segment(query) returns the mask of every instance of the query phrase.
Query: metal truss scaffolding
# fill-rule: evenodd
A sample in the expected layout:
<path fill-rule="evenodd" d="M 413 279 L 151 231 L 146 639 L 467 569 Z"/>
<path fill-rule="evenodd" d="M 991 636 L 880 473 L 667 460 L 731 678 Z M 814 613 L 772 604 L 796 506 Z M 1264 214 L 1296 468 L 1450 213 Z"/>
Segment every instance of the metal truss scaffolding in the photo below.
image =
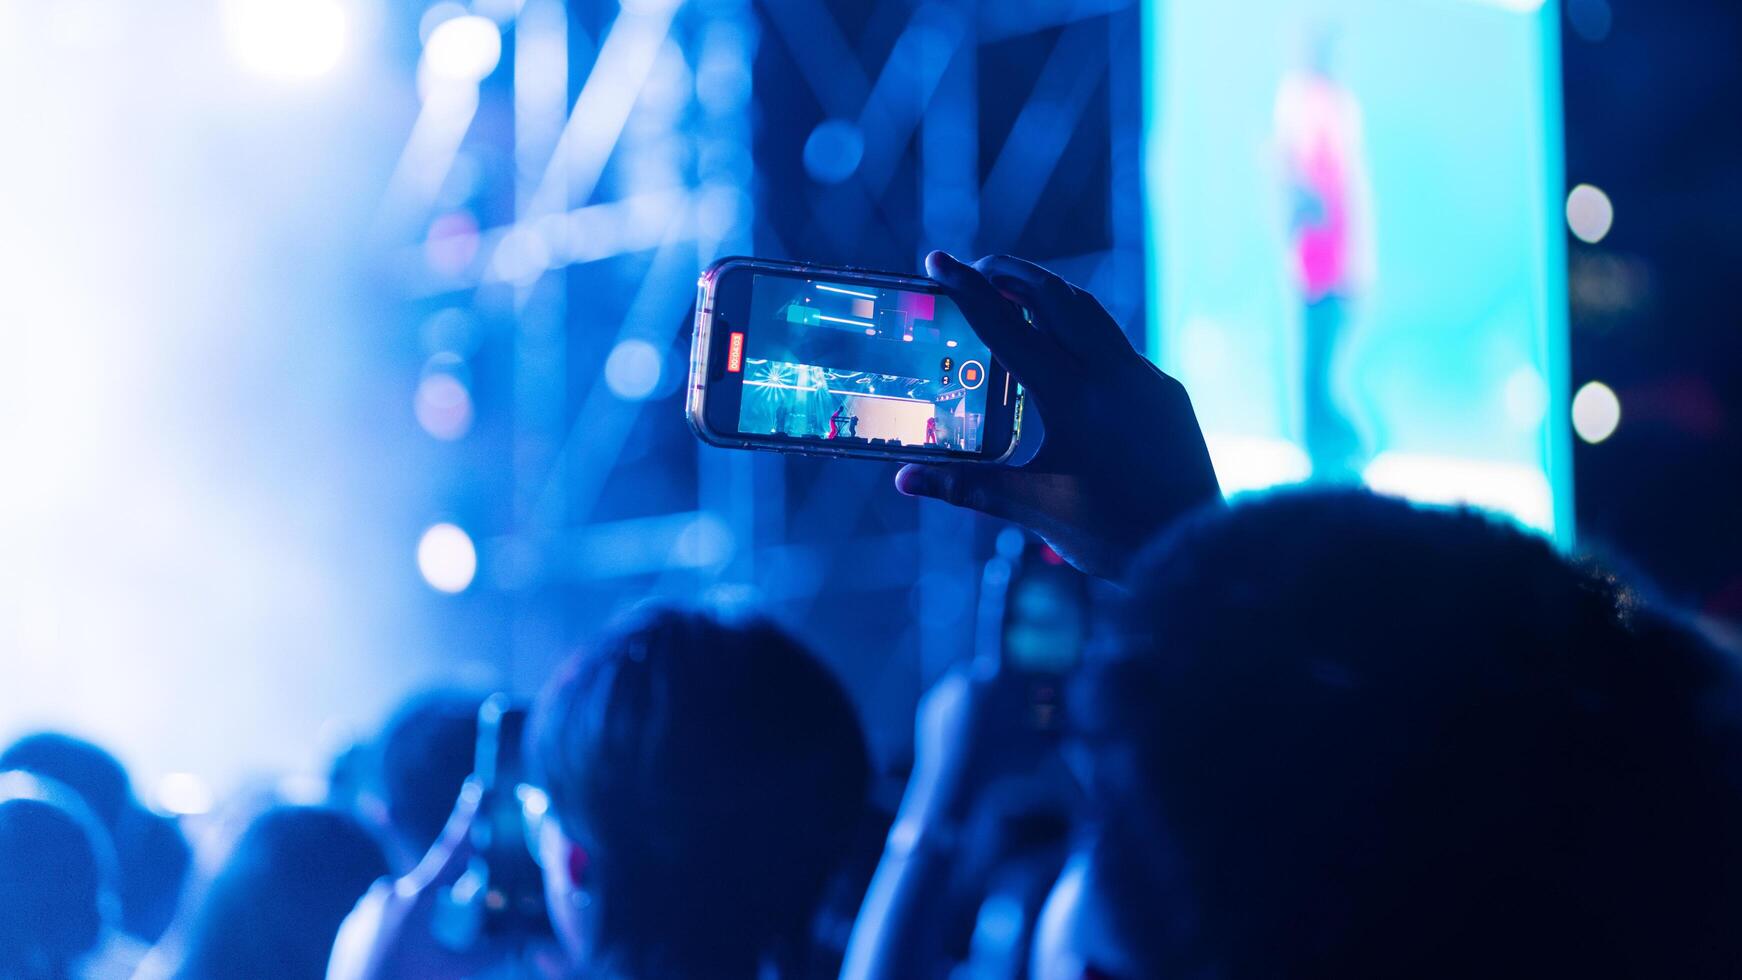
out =
<path fill-rule="evenodd" d="M 905 752 L 914 700 L 931 678 L 971 644 L 977 571 L 988 522 L 894 494 L 890 467 L 701 449 L 681 422 L 681 393 L 696 272 L 718 255 L 750 253 L 909 271 L 934 247 L 966 255 L 1005 250 L 1035 257 L 1099 293 L 1127 327 L 1142 329 L 1141 224 L 1137 207 L 1137 12 L 1128 0 L 985 1 L 626 0 L 621 5 L 529 0 L 501 19 L 507 63 L 483 84 L 465 121 L 442 127 L 419 120 L 389 198 L 397 221 L 423 243 L 455 202 L 441 197 L 464 161 L 484 172 L 465 200 L 479 227 L 475 257 L 438 275 L 419 265 L 406 279 L 420 315 L 456 307 L 486 326 L 468 359 L 479 420 L 454 457 L 482 543 L 479 587 L 500 596 L 512 625 L 502 634 L 513 677 L 528 688 L 606 616 L 644 597 L 746 601 L 793 627 L 831 661 L 859 701 L 875 744 L 889 760 Z"/>

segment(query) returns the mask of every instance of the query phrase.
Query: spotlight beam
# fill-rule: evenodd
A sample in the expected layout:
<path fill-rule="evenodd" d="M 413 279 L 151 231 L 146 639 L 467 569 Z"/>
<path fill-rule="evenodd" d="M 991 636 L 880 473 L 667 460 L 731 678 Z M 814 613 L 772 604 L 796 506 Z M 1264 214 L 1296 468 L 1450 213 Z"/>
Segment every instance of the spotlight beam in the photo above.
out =
<path fill-rule="evenodd" d="M 547 262 L 527 274 L 586 264 L 651 250 L 669 238 L 671 222 L 678 222 L 681 233 L 693 231 L 694 198 L 682 189 L 647 193 L 549 215 L 536 216 L 481 232 L 478 254 L 471 267 L 457 276 L 434 276 L 428 271 L 421 245 L 405 247 L 399 256 L 410 282 L 408 295 L 426 297 L 490 284 L 514 281 L 518 276 L 507 276 L 500 255 L 504 237 L 517 234 L 536 234 L 546 239 L 551 246 Z"/>
<path fill-rule="evenodd" d="M 553 155 L 525 210 L 534 214 L 562 210 L 573 203 L 584 204 L 590 197 L 619 138 L 670 31 L 677 5 L 664 5 L 658 9 L 647 11 L 624 9 L 612 23 L 567 119 Z"/>
<path fill-rule="evenodd" d="M 990 241 L 1015 241 L 1028 222 L 1047 183 L 1062 156 L 1102 75 L 1099 69 L 1106 56 L 1100 49 L 1100 25 L 1082 21 L 1067 28 L 1050 54 L 1032 91 L 1003 145 L 982 188 L 982 200 L 997 201 L 999 206 L 983 211 L 984 237 Z"/>
<path fill-rule="evenodd" d="M 865 156 L 858 173 L 873 199 L 880 198 L 892 178 L 925 111 L 935 94 L 944 74 L 960 47 L 966 32 L 958 17 L 947 16 L 949 9 L 930 5 L 918 8 L 906 29 L 894 44 L 860 113 L 859 122 L 862 132 L 879 134 L 877 139 L 867 141 Z"/>
<path fill-rule="evenodd" d="M 376 221 L 380 233 L 386 238 L 404 238 L 395 231 L 414 227 L 426 217 L 449 171 L 475 116 L 478 105 L 478 91 L 474 85 L 444 83 L 437 85 L 424 101 L 396 166 L 388 182 Z"/>
<path fill-rule="evenodd" d="M 828 12 L 826 6 L 813 0 L 767 0 L 769 22 L 782 41 L 829 118 L 856 119 L 872 88 L 858 57 L 845 39 L 838 24 Z"/>
<path fill-rule="evenodd" d="M 587 524 L 602 496 L 640 412 L 653 401 L 625 402 L 611 392 L 602 375 L 596 376 L 565 435 L 534 506 L 534 514 L 566 513 L 569 524 Z M 659 345 L 664 342 L 661 332 L 683 314 L 692 296 L 680 286 L 693 278 L 693 252 L 679 232 L 682 222 L 674 222 L 624 316 L 610 348 L 634 337 Z"/>

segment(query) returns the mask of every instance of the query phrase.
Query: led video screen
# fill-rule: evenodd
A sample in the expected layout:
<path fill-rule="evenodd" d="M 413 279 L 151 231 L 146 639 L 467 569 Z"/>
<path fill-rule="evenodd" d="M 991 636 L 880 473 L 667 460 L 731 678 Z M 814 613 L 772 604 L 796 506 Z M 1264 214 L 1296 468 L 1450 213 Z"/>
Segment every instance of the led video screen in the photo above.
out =
<path fill-rule="evenodd" d="M 1483 505 L 1568 543 L 1572 532 L 1566 384 L 1566 330 L 1558 30 L 1554 5 L 1518 0 L 1154 0 L 1144 8 L 1144 134 L 1150 351 L 1191 390 L 1224 489 L 1231 492 L 1299 481 L 1356 482 L 1415 499 Z"/>

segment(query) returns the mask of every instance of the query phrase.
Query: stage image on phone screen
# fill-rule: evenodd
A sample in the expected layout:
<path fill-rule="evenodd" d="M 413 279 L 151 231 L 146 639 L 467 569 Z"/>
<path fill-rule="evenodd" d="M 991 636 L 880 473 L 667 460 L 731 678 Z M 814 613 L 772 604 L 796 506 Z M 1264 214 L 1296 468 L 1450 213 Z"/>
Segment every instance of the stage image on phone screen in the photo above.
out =
<path fill-rule="evenodd" d="M 727 369 L 743 376 L 738 426 L 741 433 L 814 441 L 977 452 L 984 438 L 989 356 L 951 300 L 938 294 L 824 280 L 758 274 L 753 279 L 749 322 L 743 325 L 742 360 Z"/>
<path fill-rule="evenodd" d="M 1569 545 L 1572 531 L 1559 65 L 1559 5 L 1521 0 L 1248 0 L 1237 17 L 1210 0 L 1153 0 L 1146 5 L 1145 110 L 1151 352 L 1189 388 L 1225 491 L 1301 481 L 1352 483 L 1435 503 L 1466 502 L 1504 513 Z"/>

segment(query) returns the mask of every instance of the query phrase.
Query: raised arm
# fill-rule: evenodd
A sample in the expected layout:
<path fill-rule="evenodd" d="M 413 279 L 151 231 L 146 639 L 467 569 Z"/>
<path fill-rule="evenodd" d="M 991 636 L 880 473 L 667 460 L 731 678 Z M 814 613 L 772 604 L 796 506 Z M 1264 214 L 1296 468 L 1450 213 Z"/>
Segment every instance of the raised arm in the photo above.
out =
<path fill-rule="evenodd" d="M 1137 352 L 1102 305 L 1091 295 L 1033 263 L 1003 255 L 988 256 L 969 266 L 940 251 L 927 257 L 927 272 L 958 304 L 973 330 L 1024 387 L 1029 407 L 1038 411 L 1045 425 L 1044 443 L 1031 461 L 1017 468 L 969 464 L 904 466 L 895 485 L 904 494 L 931 497 L 1021 524 L 1043 537 L 1061 555 L 1086 573 L 1117 580 L 1143 543 L 1182 514 L 1222 500 L 1204 439 L 1184 388 Z M 1016 302 L 1029 311 L 1032 323 L 1021 315 Z"/>

